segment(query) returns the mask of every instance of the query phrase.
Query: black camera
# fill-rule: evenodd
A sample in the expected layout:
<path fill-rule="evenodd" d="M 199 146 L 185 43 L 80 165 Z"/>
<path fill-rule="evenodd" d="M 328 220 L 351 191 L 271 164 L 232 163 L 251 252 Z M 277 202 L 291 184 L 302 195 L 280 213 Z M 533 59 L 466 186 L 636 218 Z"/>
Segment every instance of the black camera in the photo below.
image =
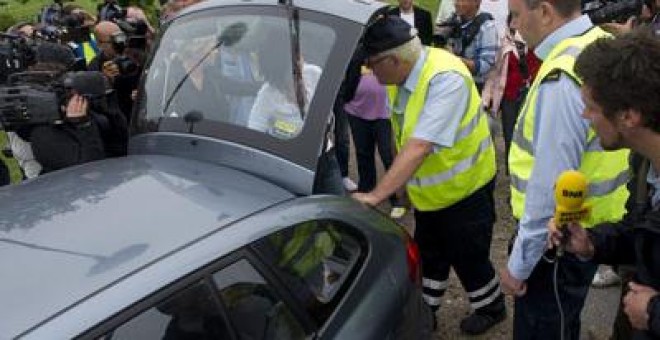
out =
<path fill-rule="evenodd" d="M 107 85 L 104 77 L 101 73 L 88 71 L 76 72 L 69 72 L 61 76 L 48 72 L 29 71 L 11 75 L 7 86 L 0 87 L 0 123 L 6 131 L 15 131 L 20 128 L 38 125 L 56 124 L 62 121 L 65 115 L 61 108 L 66 105 L 74 93 L 80 94 L 93 104 L 105 98 Z"/>
<path fill-rule="evenodd" d="M 631 17 L 640 15 L 643 7 L 643 0 L 637 0 L 602 1 L 595 0 L 584 4 L 582 10 L 583 13 L 588 15 L 592 22 L 597 25 L 606 23 L 615 22 L 624 23 Z"/>
<path fill-rule="evenodd" d="M 121 7 L 116 1 L 112 0 L 108 0 L 103 4 L 98 5 L 98 17 L 99 21 L 112 21 L 114 22 L 125 19 L 127 15 L 127 10 Z"/>
<path fill-rule="evenodd" d="M 120 75 L 134 75 L 139 71 L 139 67 L 132 59 L 127 56 L 118 56 L 113 59 L 113 63 L 117 65 Z"/>
<path fill-rule="evenodd" d="M 24 38 L 2 33 L 0 33 L 0 85 L 6 82 L 8 76 L 15 73 L 24 71 L 36 61 L 36 54 L 34 50 L 34 43 L 30 40 Z"/>
<path fill-rule="evenodd" d="M 440 23 L 436 24 L 437 32 L 433 37 L 435 46 L 441 46 L 441 47 L 446 45 L 450 39 L 459 39 L 461 36 L 461 30 L 462 22 L 459 16 L 453 13 L 452 16 L 446 20 Z"/>

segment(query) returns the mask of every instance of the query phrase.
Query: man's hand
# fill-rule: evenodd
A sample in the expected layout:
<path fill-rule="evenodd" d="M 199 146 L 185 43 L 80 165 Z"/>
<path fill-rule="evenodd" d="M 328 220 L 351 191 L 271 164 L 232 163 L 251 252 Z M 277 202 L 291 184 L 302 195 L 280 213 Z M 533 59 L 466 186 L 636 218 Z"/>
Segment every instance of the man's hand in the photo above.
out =
<path fill-rule="evenodd" d="M 351 197 L 359 202 L 366 204 L 370 206 L 375 206 L 380 203 L 380 201 L 376 196 L 371 193 L 364 193 L 358 192 L 352 194 Z"/>
<path fill-rule="evenodd" d="M 564 250 L 575 254 L 581 257 L 589 259 L 593 257 L 594 253 L 594 246 L 585 229 L 578 223 L 571 223 L 563 228 L 559 228 L 555 223 L 553 218 L 548 223 L 548 248 L 551 249 L 556 246 L 563 246 Z"/>
<path fill-rule="evenodd" d="M 600 25 L 602 29 L 616 36 L 623 35 L 621 34 L 629 33 L 633 29 L 636 18 L 632 15 L 626 22 L 622 24 L 615 22 L 611 23 L 607 23 Z"/>
<path fill-rule="evenodd" d="M 631 282 L 629 284 L 630 290 L 623 299 L 624 308 L 624 312 L 627 316 L 633 328 L 641 330 L 648 330 L 648 325 L 649 317 L 647 308 L 651 298 L 659 294 L 653 288 Z"/>
<path fill-rule="evenodd" d="M 118 65 L 113 61 L 105 61 L 102 67 L 102 72 L 106 77 L 112 81 L 117 76 L 120 74 Z"/>
<path fill-rule="evenodd" d="M 74 94 L 70 99 L 67 105 L 66 110 L 66 118 L 81 118 L 87 116 L 88 106 L 88 102 L 85 98 L 78 94 Z"/>
<path fill-rule="evenodd" d="M 511 295 L 519 297 L 525 295 L 527 287 L 525 282 L 514 277 L 506 267 L 500 271 L 501 288 L 504 293 L 508 295 Z"/>

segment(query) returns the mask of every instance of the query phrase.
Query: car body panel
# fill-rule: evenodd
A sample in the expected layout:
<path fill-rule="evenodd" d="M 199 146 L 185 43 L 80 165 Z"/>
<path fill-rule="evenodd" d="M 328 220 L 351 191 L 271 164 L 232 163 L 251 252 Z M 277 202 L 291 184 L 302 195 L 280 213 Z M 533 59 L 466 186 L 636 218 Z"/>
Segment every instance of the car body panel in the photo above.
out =
<path fill-rule="evenodd" d="M 297 194 L 308 192 L 313 185 L 314 171 L 271 154 L 235 143 L 207 137 L 176 133 L 159 132 L 137 135 L 132 139 L 130 147 L 130 154 L 160 154 L 183 158 L 188 158 L 220 165 L 226 166 L 259 176 L 267 177 L 270 182 Z"/>
<path fill-rule="evenodd" d="M 3 334 L 18 334 L 136 270 L 225 225 L 277 203 L 294 198 L 292 194 L 272 184 L 235 170 L 200 162 L 163 156 L 132 156 L 125 158 L 85 164 L 72 169 L 43 176 L 19 186 L 13 186 L 0 190 L 0 195 L 3 199 L 3 215 L 0 221 L 0 257 L 13 260 L 0 262 L 3 277 L 12 277 L 0 286 L 1 315 L 0 328 Z"/>
<path fill-rule="evenodd" d="M 357 204 L 350 199 L 326 196 L 314 196 L 287 201 L 267 209 L 258 214 L 219 229 L 214 233 L 167 256 L 142 268 L 137 272 L 122 278 L 94 296 L 77 304 L 76 308 L 68 309 L 27 335 L 27 339 L 39 339 L 50 334 L 61 334 L 65 337 L 74 337 L 114 314 L 119 312 L 145 297 L 241 247 L 287 227 L 307 221 L 311 218 L 343 221 L 357 228 L 373 246 L 368 249 L 364 265 L 334 315 L 330 324 L 320 331 L 324 338 L 337 338 L 358 339 L 383 338 L 390 330 L 372 321 L 385 319 L 395 323 L 402 317 L 403 308 L 412 284 L 408 279 L 404 245 L 401 241 L 405 232 L 381 214 Z M 383 299 L 383 296 L 397 296 L 390 299 Z"/>
<path fill-rule="evenodd" d="M 325 150 L 332 106 L 346 67 L 368 20 L 387 4 L 348 0 L 293 0 L 301 19 L 334 28 L 337 38 L 330 53 L 302 130 L 297 137 L 285 141 L 238 126 L 216 122 L 190 122 L 175 116 L 164 116 L 145 122 L 139 107 L 133 123 L 129 157 L 89 163 L 49 174 L 13 187 L 0 189 L 0 256 L 11 261 L 0 262 L 3 280 L 0 290 L 0 338 L 20 336 L 29 339 L 60 338 L 93 338 L 121 324 L 150 306 L 146 304 L 186 285 L 210 267 L 240 254 L 252 254 L 250 243 L 300 223 L 318 220 L 335 220 L 350 226 L 366 240 L 364 260 L 328 321 L 308 336 L 323 339 L 423 339 L 397 329 L 403 320 L 414 321 L 427 310 L 421 304 L 421 289 L 409 278 L 405 231 L 385 216 L 346 197 L 311 196 L 319 154 Z M 210 0 L 191 7 L 167 23 L 166 27 L 205 16 L 261 13 L 287 19 L 293 9 L 274 0 Z M 155 69 L 146 69 L 145 78 Z"/>
<path fill-rule="evenodd" d="M 326 13 L 364 25 L 370 20 L 375 11 L 381 9 L 389 4 L 380 1 L 372 0 L 328 0 L 324 1 L 314 0 L 292 0 L 293 5 L 297 8 Z M 220 7 L 229 8 L 235 6 L 275 6 L 283 0 L 212 0 L 204 2 L 197 6 L 189 8 L 180 13 L 184 15 L 194 11 Z M 285 2 L 290 0 L 284 0 Z"/>

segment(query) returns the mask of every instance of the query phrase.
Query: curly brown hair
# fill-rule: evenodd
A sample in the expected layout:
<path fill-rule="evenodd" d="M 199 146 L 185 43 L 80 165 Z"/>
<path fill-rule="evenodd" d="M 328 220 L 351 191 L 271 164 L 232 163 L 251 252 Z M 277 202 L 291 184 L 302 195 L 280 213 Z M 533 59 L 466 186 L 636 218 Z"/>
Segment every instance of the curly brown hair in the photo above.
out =
<path fill-rule="evenodd" d="M 616 38 L 602 38 L 587 46 L 577 59 L 575 67 L 576 72 L 590 90 L 593 98 L 603 109 L 603 114 L 609 119 L 614 119 L 617 114 L 630 109 L 640 112 L 644 120 L 644 125 L 651 128 L 656 132 L 660 132 L 660 69 L 660 37 L 654 36 L 652 32 L 645 28 L 641 28 Z"/>

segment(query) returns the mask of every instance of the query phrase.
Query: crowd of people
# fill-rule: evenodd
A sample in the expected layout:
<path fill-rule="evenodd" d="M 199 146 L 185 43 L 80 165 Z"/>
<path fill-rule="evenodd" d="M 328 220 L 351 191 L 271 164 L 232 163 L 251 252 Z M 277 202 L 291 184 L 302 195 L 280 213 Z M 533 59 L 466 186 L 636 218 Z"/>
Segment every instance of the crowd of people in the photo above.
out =
<path fill-rule="evenodd" d="M 321 167 L 332 167 L 341 190 L 322 190 L 334 193 L 351 192 L 351 198 L 373 207 L 388 199 L 392 218 L 401 218 L 411 206 L 415 223 L 413 235 L 421 251 L 424 300 L 434 312 L 439 309 L 453 268 L 467 295 L 472 313 L 460 321 L 460 329 L 467 334 L 482 334 L 506 318 L 505 293 L 514 296 L 513 339 L 580 339 L 580 313 L 599 264 L 614 265 L 622 274 L 624 290 L 612 337 L 619 339 L 660 339 L 660 251 L 655 246 L 660 236 L 660 108 L 657 96 L 660 90 L 660 42 L 657 2 L 647 0 L 639 17 L 620 23 L 594 24 L 577 0 L 510 0 L 490 14 L 480 0 L 443 1 L 435 26 L 429 13 L 409 0 L 400 0 L 368 26 L 334 103 L 334 143 Z M 89 161 L 127 155 L 128 131 L 141 73 L 155 30 L 139 7 L 119 12 L 113 0 L 108 0 L 96 16 L 74 5 L 63 6 L 58 15 L 76 19 L 85 37 L 66 45 L 49 42 L 39 43 L 31 69 L 61 75 L 78 64 L 88 87 L 100 89 L 98 98 L 73 90 L 61 104 L 64 115 L 56 124 L 27 126 L 8 131 L 9 148 L 26 178 Z M 247 87 L 258 94 L 242 117 L 224 117 L 222 121 L 241 120 L 246 127 L 287 139 L 299 130 L 322 70 L 300 57 L 300 89 L 290 84 L 289 55 L 278 54 L 257 61 L 261 81 L 228 86 L 239 98 Z M 494 197 L 496 154 L 490 122 L 501 118 L 506 175 L 510 183 L 510 202 L 516 223 L 507 264 L 498 270 L 489 259 L 496 212 Z M 580 170 L 588 180 L 590 215 L 583 221 L 560 226 L 553 221 L 555 179 L 566 170 Z M 187 97 L 203 96 L 229 80 L 199 66 L 193 57 L 219 42 L 212 40 L 200 45 L 181 46 L 182 65 L 191 81 L 175 88 Z M 10 28 L 8 34 L 28 37 L 43 33 L 48 24 L 23 22 Z M 163 6 L 161 16 L 164 21 L 197 1 L 172 0 Z M 351 139 L 356 153 L 358 184 L 350 180 L 348 168 Z M 375 162 L 376 149 L 386 171 L 378 179 Z M 6 168 L 0 163 L 0 185 L 9 183 Z M 170 116 L 189 111 L 175 101 Z M 222 103 L 237 109 L 244 101 Z M 217 101 L 203 111 L 214 111 Z M 559 257 L 557 246 L 567 251 Z"/>
<path fill-rule="evenodd" d="M 480 1 L 456 0 L 454 13 L 437 26 L 445 50 L 422 45 L 421 35 L 410 34 L 409 26 L 421 26 L 417 21 L 389 16 L 369 27 L 364 39 L 368 56 L 366 64 L 381 84 L 387 85 L 388 102 L 397 154 L 385 174 L 372 190 L 352 194 L 357 201 L 376 206 L 404 186 L 415 213 L 414 237 L 419 245 L 422 258 L 424 299 L 435 312 L 447 287 L 450 267 L 454 270 L 469 299 L 473 312 L 460 322 L 460 329 L 467 334 L 482 334 L 507 316 L 501 292 L 514 296 L 513 339 L 580 339 L 580 314 L 599 263 L 626 270 L 622 302 L 613 335 L 615 339 L 657 339 L 660 305 L 656 302 L 660 285 L 654 247 L 658 226 L 655 214 L 660 206 L 658 178 L 658 114 L 653 93 L 658 93 L 658 66 L 653 64 L 660 47 L 656 3 L 647 0 L 639 18 L 595 26 L 578 1 L 511 0 L 508 4 L 509 16 L 501 34 L 491 15 L 479 10 Z M 482 109 L 494 117 L 501 116 L 513 216 L 517 222 L 506 266 L 496 275 L 489 257 L 494 215 L 492 184 L 495 173 L 491 138 Z M 570 224 L 568 235 L 550 219 L 555 213 L 554 181 L 566 170 L 579 170 L 588 180 L 590 214 L 583 222 Z M 567 250 L 561 257 L 547 242 L 550 229 L 551 243 Z"/>
<path fill-rule="evenodd" d="M 5 86 L 36 84 L 33 88 L 41 90 L 41 95 L 55 91 L 55 84 L 60 84 L 64 93 L 59 91 L 53 112 L 62 111 L 61 116 L 53 115 L 51 124 L 20 124 L 7 129 L 8 144 L 3 152 L 16 160 L 25 179 L 73 165 L 109 157 L 119 157 L 127 154 L 128 126 L 139 79 L 154 32 L 143 10 L 137 7 L 131 7 L 122 10 L 113 0 L 107 0 L 99 9 L 98 15 L 92 15 L 76 4 L 64 4 L 57 2 L 44 8 L 35 22 L 22 21 L 12 26 L 7 31 L 9 41 L 20 42 L 25 49 L 16 48 L 23 54 L 16 59 L 26 61 L 26 68 L 2 77 L 7 82 Z M 6 165 L 1 163 L 0 184 L 9 184 L 9 175 Z"/>

